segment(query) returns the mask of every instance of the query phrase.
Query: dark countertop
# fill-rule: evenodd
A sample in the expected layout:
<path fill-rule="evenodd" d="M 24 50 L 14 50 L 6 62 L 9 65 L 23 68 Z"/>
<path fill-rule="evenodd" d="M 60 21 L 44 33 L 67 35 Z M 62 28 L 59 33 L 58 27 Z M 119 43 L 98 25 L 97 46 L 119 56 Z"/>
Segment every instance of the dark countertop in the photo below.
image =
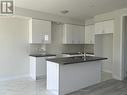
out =
<path fill-rule="evenodd" d="M 61 54 L 66 54 L 73 55 L 84 54 L 84 53 L 63 53 Z M 89 54 L 94 55 L 94 53 L 87 53 L 85 54 Z"/>
<path fill-rule="evenodd" d="M 31 54 L 28 56 L 37 57 L 46 57 L 53 56 L 57 56 L 54 54 Z"/>
<path fill-rule="evenodd" d="M 85 60 L 83 56 L 79 56 L 81 57 L 73 57 L 59 58 L 47 59 L 47 61 L 55 62 L 56 63 L 65 65 L 70 64 L 80 63 L 85 62 L 97 61 L 102 60 L 106 60 L 107 58 L 98 57 L 92 56 L 86 56 Z"/>

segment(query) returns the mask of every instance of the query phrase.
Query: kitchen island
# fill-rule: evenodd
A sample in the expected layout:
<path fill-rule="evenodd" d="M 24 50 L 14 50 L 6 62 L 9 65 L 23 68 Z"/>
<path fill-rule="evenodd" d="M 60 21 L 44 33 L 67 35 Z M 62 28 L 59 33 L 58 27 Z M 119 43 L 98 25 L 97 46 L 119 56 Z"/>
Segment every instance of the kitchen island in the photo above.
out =
<path fill-rule="evenodd" d="M 106 60 L 108 58 L 93 57 L 89 56 L 85 57 L 84 56 L 80 56 L 80 57 L 56 58 L 52 59 L 48 59 L 47 62 L 47 90 L 51 91 L 54 95 L 64 95 L 80 89 L 83 88 L 99 83 L 101 80 L 101 64 L 103 63 L 102 60 Z"/>

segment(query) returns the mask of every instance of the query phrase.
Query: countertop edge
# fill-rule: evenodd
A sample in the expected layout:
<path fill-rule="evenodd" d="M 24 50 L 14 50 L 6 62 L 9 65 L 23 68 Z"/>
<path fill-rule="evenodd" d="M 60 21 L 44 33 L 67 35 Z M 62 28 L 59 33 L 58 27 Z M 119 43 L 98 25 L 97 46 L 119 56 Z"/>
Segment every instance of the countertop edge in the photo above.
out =
<path fill-rule="evenodd" d="M 69 65 L 69 64 L 84 63 L 84 62 L 102 61 L 102 60 L 107 60 L 108 58 L 103 58 L 103 57 L 93 57 L 93 58 L 97 58 L 97 59 L 91 59 L 91 60 L 81 60 L 81 61 L 63 62 L 63 61 L 60 62 L 60 61 L 59 62 L 57 60 L 59 60 L 59 58 L 47 59 L 47 61 L 53 62 L 61 65 Z M 65 58 L 66 60 L 67 58 Z M 91 57 L 92 58 L 92 57 Z M 63 59 L 64 59 L 64 58 Z M 55 60 L 56 59 L 56 60 Z"/>

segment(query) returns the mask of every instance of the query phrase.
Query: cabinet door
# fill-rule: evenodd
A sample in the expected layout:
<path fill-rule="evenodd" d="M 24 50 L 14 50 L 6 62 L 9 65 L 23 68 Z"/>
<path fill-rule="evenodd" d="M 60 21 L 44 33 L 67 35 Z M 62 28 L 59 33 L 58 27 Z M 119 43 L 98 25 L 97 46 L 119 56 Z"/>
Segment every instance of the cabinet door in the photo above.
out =
<path fill-rule="evenodd" d="M 110 21 L 104 21 L 104 33 L 113 33 L 114 31 L 114 21 L 112 20 L 108 20 Z"/>
<path fill-rule="evenodd" d="M 72 44 L 79 44 L 80 42 L 80 30 L 79 26 L 73 25 L 72 26 L 72 31 L 73 29 L 72 34 Z"/>
<path fill-rule="evenodd" d="M 84 27 L 82 26 L 75 25 L 65 24 L 64 26 L 63 39 L 63 43 L 66 44 L 83 44 L 85 39 L 84 37 L 85 37 Z"/>
<path fill-rule="evenodd" d="M 41 21 L 39 20 L 32 19 L 32 43 L 42 43 L 42 39 L 43 41 L 42 37 L 43 38 L 42 29 Z"/>
<path fill-rule="evenodd" d="M 83 26 L 78 27 L 80 28 L 80 34 L 79 32 L 80 36 L 79 34 L 80 42 L 78 43 L 82 44 L 85 44 L 85 27 Z"/>
<path fill-rule="evenodd" d="M 71 25 L 66 24 L 64 25 L 63 36 L 63 44 L 72 44 L 72 33 L 73 29 Z"/>
<path fill-rule="evenodd" d="M 85 26 L 85 44 L 90 44 L 91 34 L 90 27 L 89 26 Z"/>
<path fill-rule="evenodd" d="M 104 22 L 98 22 L 100 23 L 96 23 L 95 26 L 95 34 L 103 34 L 104 32 Z"/>
<path fill-rule="evenodd" d="M 46 75 L 46 59 L 43 57 L 37 57 L 36 62 L 36 76 L 38 77 L 42 76 L 40 77 L 45 77 Z"/>
<path fill-rule="evenodd" d="M 47 43 L 51 43 L 51 22 L 47 21 L 43 21 L 43 23 L 42 23 L 44 28 L 43 29 L 42 33 L 44 37 L 44 43 L 49 44 Z"/>
<path fill-rule="evenodd" d="M 32 37 L 32 43 L 50 43 L 51 41 L 51 22 L 47 21 L 40 20 L 32 19 L 32 35 L 31 33 Z"/>
<path fill-rule="evenodd" d="M 95 26 L 94 25 L 90 25 L 91 37 L 90 43 L 93 44 L 95 44 Z"/>
<path fill-rule="evenodd" d="M 88 25 L 90 26 L 85 26 L 85 43 L 88 44 L 94 44 L 95 43 L 94 40 L 95 42 L 94 37 L 94 25 Z"/>
<path fill-rule="evenodd" d="M 84 44 L 85 42 L 85 35 L 84 26 L 73 25 L 73 32 L 72 30 L 73 41 L 72 39 L 73 44 Z"/>

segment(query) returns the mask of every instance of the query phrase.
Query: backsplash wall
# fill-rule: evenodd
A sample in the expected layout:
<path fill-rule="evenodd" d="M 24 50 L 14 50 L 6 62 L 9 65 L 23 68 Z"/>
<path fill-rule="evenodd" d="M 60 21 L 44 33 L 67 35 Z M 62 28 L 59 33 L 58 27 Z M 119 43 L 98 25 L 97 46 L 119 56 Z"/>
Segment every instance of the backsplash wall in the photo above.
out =
<path fill-rule="evenodd" d="M 94 45 L 64 45 L 60 44 L 56 45 L 52 44 L 50 45 L 46 45 L 46 53 L 54 54 L 69 53 L 80 52 L 84 52 L 84 51 L 88 53 L 94 53 Z M 39 44 L 30 44 L 30 46 L 29 51 L 30 49 L 29 53 L 32 54 L 40 54 L 44 52 L 42 51 L 41 50 L 41 49 L 43 45 Z"/>
<path fill-rule="evenodd" d="M 65 53 L 69 53 L 80 52 L 84 52 L 84 45 L 75 45 L 69 44 L 71 45 L 63 45 L 62 52 Z"/>
<path fill-rule="evenodd" d="M 77 45 L 67 44 L 68 45 L 62 44 L 62 36 L 63 28 L 63 24 L 52 23 L 52 30 L 51 28 L 52 32 L 51 30 L 52 39 L 51 37 L 52 40 L 51 44 L 44 45 L 42 44 L 30 44 L 30 54 L 36 54 L 43 53 L 42 49 L 40 48 L 45 47 L 46 51 L 46 53 L 55 54 L 67 53 L 80 52 L 85 52 L 83 51 L 91 53 L 95 52 L 94 51 L 94 45 L 90 45 L 84 44 L 86 45 L 81 44 Z"/>

